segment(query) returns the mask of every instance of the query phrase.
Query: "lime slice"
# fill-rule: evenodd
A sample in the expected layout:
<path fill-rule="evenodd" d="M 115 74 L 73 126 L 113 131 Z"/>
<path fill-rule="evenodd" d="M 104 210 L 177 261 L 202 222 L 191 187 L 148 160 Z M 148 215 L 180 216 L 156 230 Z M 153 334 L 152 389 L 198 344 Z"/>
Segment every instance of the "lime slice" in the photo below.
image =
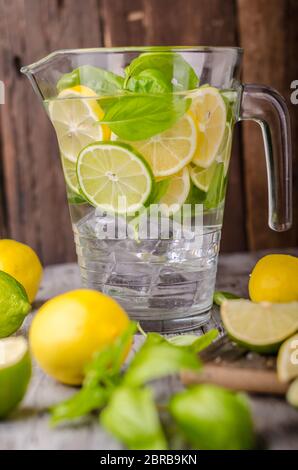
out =
<path fill-rule="evenodd" d="M 147 140 L 134 142 L 134 146 L 139 150 L 151 166 L 154 176 L 160 177 L 173 175 L 179 171 L 192 160 L 197 144 L 197 132 L 194 118 L 191 113 L 186 113 L 173 127 L 160 134 L 154 136 Z"/>
<path fill-rule="evenodd" d="M 76 162 L 67 158 L 62 155 L 61 154 L 62 165 L 65 179 L 68 186 L 74 193 L 79 194 L 79 188 L 76 170 Z"/>
<path fill-rule="evenodd" d="M 137 211 L 145 205 L 149 199 L 153 188 L 153 176 L 149 166 L 145 159 L 128 144 L 116 142 L 98 142 L 85 147 L 79 155 L 77 165 L 77 174 L 80 187 L 82 192 L 91 204 L 104 210 L 109 212 L 126 213 L 132 213 Z"/>
<path fill-rule="evenodd" d="M 4 271 L 0 271 L 0 296 L 1 300 L 0 305 L 0 338 L 9 336 L 19 329 L 31 308 L 26 292 L 22 285 L 13 277 Z"/>
<path fill-rule="evenodd" d="M 108 140 L 110 136 L 110 130 L 106 125 L 102 125 L 98 122 L 103 118 L 103 112 L 96 99 L 91 99 L 97 95 L 90 89 L 84 86 L 79 85 L 62 91 L 57 98 L 49 102 L 48 110 L 50 118 L 56 131 L 61 153 L 68 159 L 76 162 L 79 152 L 87 145 L 95 141 L 102 140 Z"/>
<path fill-rule="evenodd" d="M 228 333 L 234 341 L 250 349 L 258 352 L 267 353 L 275 352 L 283 341 L 295 333 L 298 328 L 298 302 L 294 302 L 283 304 L 273 304 L 265 302 L 259 303 L 254 303 L 248 300 L 240 300 L 224 301 L 221 307 L 221 314 L 224 325 Z"/>
<path fill-rule="evenodd" d="M 165 193 L 161 198 L 159 203 L 164 205 L 162 206 L 164 215 L 169 216 L 177 212 L 185 202 L 188 196 L 190 189 L 190 181 L 189 172 L 186 166 L 182 170 L 172 177 Z"/>
<path fill-rule="evenodd" d="M 286 397 L 289 404 L 297 408 L 298 408 L 298 379 L 296 379 L 290 386 L 287 392 L 287 393 Z"/>
<path fill-rule="evenodd" d="M 204 168 L 209 167 L 215 159 L 223 139 L 226 125 L 227 115 L 226 106 L 220 93 L 216 88 L 210 87 L 205 87 L 198 90 L 198 92 L 194 95 L 192 104 L 190 109 L 194 116 L 197 123 L 198 131 L 198 137 L 196 150 L 192 160 L 197 165 Z"/>
<path fill-rule="evenodd" d="M 279 350 L 277 360 L 277 371 L 278 377 L 281 382 L 288 382 L 297 377 L 298 377 L 298 334 L 296 334 L 283 343 Z"/>
<path fill-rule="evenodd" d="M 0 340 L 0 419 L 6 417 L 18 404 L 22 399 L 25 394 L 31 375 L 31 362 L 28 350 L 28 346 L 26 340 L 22 337 L 13 337 Z"/>
<path fill-rule="evenodd" d="M 209 188 L 217 167 L 217 162 L 215 162 L 208 168 L 203 168 L 196 166 L 194 166 L 190 167 L 190 176 L 192 181 L 195 186 L 205 192 L 207 192 Z"/>

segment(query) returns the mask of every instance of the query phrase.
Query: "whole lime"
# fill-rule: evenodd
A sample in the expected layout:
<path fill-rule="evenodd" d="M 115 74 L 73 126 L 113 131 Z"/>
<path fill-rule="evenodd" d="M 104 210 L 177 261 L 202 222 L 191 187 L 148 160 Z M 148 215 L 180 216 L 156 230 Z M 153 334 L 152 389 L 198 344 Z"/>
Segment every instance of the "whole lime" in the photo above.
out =
<path fill-rule="evenodd" d="M 20 328 L 26 315 L 27 315 L 31 308 L 26 292 L 22 285 L 13 277 L 5 272 L 0 271 L 0 338 L 9 336 Z"/>
<path fill-rule="evenodd" d="M 7 417 L 17 406 L 24 396 L 31 377 L 31 361 L 28 349 L 27 341 L 22 337 L 13 337 L 0 340 L 0 419 Z"/>

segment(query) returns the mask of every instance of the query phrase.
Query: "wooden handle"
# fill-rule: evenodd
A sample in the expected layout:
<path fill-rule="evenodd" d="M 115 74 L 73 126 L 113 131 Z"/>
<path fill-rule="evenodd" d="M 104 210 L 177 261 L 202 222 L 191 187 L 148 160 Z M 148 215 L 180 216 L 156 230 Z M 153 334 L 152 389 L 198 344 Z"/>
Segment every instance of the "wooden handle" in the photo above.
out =
<path fill-rule="evenodd" d="M 278 381 L 276 373 L 273 371 L 261 370 L 256 370 L 233 367 L 220 366 L 206 363 L 201 373 L 196 373 L 188 371 L 182 372 L 181 377 L 182 383 L 186 385 L 197 383 L 210 383 L 219 385 L 233 390 L 250 392 L 255 393 L 260 393 L 280 395 L 284 395 L 287 391 L 288 385 Z"/>

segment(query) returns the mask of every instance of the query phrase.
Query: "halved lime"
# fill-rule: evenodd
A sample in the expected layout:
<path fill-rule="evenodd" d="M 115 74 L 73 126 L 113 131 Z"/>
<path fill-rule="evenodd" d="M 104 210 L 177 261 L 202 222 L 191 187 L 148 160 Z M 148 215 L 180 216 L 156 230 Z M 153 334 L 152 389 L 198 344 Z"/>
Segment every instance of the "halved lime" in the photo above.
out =
<path fill-rule="evenodd" d="M 9 336 L 19 329 L 31 308 L 26 291 L 22 285 L 13 277 L 4 271 L 0 271 L 0 339 Z"/>
<path fill-rule="evenodd" d="M 28 349 L 27 341 L 22 337 L 13 337 L 0 340 L 0 419 L 6 417 L 18 404 L 22 399 L 25 394 L 31 375 L 31 361 Z"/>
<path fill-rule="evenodd" d="M 297 408 L 298 408 L 298 378 L 292 382 L 287 392 L 286 398 L 287 398 L 288 403 Z"/>
<path fill-rule="evenodd" d="M 108 212 L 127 213 L 133 213 L 145 206 L 151 195 L 153 187 L 153 174 L 148 164 L 144 158 L 129 145 L 121 142 L 96 142 L 84 148 L 79 155 L 77 165 L 77 173 L 80 189 L 91 204 Z"/>
<path fill-rule="evenodd" d="M 217 162 L 215 162 L 208 168 L 203 168 L 196 166 L 190 166 L 190 176 L 192 181 L 195 186 L 205 192 L 207 192 L 209 188 L 217 167 Z"/>
<path fill-rule="evenodd" d="M 100 122 L 104 114 L 97 101 L 95 92 L 87 87 L 81 85 L 61 91 L 56 99 L 49 101 L 48 109 L 49 115 L 56 132 L 61 153 L 68 159 L 76 162 L 79 152 L 87 145 L 95 141 L 102 140 L 108 140 L 110 136 L 110 131 L 108 127 Z"/>
<path fill-rule="evenodd" d="M 172 176 L 166 191 L 159 201 L 159 204 L 162 204 L 163 213 L 168 216 L 173 214 L 177 212 L 185 202 L 188 196 L 190 189 L 190 181 L 189 172 L 186 166 L 182 170 L 175 175 Z"/>
<path fill-rule="evenodd" d="M 79 187 L 76 170 L 76 162 L 65 157 L 65 156 L 61 155 L 62 165 L 65 178 L 66 182 L 68 186 L 74 193 L 79 194 Z"/>
<path fill-rule="evenodd" d="M 298 333 L 297 335 L 292 336 L 287 340 L 283 343 L 279 350 L 277 358 L 277 371 L 278 377 L 281 382 L 288 382 L 297 377 L 298 377 Z"/>
<path fill-rule="evenodd" d="M 223 302 L 221 309 L 221 316 L 225 327 L 230 337 L 236 342 L 251 350 L 264 353 L 269 353 L 277 351 L 281 343 L 296 332 L 298 329 L 298 302 L 294 302 L 283 304 L 274 304 L 266 302 L 258 303 L 254 303 L 248 300 L 239 299 L 241 300 L 232 300 Z"/>

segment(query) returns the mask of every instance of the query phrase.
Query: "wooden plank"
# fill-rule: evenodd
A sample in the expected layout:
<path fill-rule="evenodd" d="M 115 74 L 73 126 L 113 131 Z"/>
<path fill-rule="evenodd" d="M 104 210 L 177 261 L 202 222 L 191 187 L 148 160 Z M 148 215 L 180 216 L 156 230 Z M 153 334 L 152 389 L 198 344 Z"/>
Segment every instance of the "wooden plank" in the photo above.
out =
<path fill-rule="evenodd" d="M 244 82 L 264 83 L 275 88 L 290 102 L 290 82 L 298 76 L 298 66 L 296 58 L 297 36 L 297 2 L 286 2 L 278 0 L 238 0 L 239 29 L 240 41 L 245 51 L 244 57 L 243 78 Z M 266 175 L 263 146 L 260 130 L 256 124 L 250 123 L 245 123 L 243 136 L 244 144 L 245 175 L 246 183 L 247 215 L 248 242 L 250 249 L 269 248 L 295 245 L 297 240 L 297 223 L 291 231 L 279 234 L 271 231 L 267 225 L 267 198 Z M 289 104 L 293 119 L 295 129 L 297 130 L 298 120 L 298 108 Z M 297 131 L 293 136 L 297 146 Z M 294 201 L 297 201 L 297 190 L 296 188 Z M 297 166 L 297 156 L 293 167 Z"/>
<path fill-rule="evenodd" d="M 87 0 L 83 2 L 43 0 L 37 2 L 33 0 L 16 0 L 12 2 L 5 0 L 0 0 L 1 13 L 0 18 L 0 76 L 5 81 L 6 91 L 6 103 L 1 108 L 1 126 L 3 145 L 3 167 L 6 186 L 6 197 L 9 235 L 14 238 L 28 243 L 37 250 L 45 264 L 74 259 L 74 247 L 62 173 L 59 160 L 55 136 L 45 113 L 27 80 L 19 71 L 20 66 L 30 63 L 42 57 L 55 49 L 96 46 L 101 44 L 98 12 L 96 0 Z"/>

